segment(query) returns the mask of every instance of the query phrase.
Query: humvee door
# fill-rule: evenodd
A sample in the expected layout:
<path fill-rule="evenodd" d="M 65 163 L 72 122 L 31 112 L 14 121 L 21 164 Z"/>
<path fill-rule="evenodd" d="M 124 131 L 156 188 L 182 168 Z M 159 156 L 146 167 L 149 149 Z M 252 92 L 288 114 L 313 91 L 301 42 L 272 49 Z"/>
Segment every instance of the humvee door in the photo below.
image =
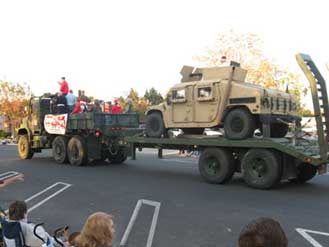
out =
<path fill-rule="evenodd" d="M 172 109 L 172 122 L 177 123 L 187 123 L 192 122 L 193 118 L 193 85 L 182 85 L 184 86 L 172 88 L 171 91 L 172 99 L 171 97 Z"/>

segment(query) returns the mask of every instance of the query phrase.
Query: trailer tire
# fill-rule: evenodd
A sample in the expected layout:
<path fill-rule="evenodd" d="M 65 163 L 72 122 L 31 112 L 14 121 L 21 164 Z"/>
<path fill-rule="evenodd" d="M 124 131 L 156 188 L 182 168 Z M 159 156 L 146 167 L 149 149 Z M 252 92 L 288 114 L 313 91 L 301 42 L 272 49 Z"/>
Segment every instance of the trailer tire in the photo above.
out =
<path fill-rule="evenodd" d="M 146 124 L 146 135 L 149 137 L 153 137 L 158 138 L 165 134 L 165 128 L 162 116 L 161 114 L 157 112 L 152 112 L 154 113 L 150 113 L 147 117 Z"/>
<path fill-rule="evenodd" d="M 22 160 L 31 159 L 32 159 L 33 155 L 34 154 L 29 142 L 28 137 L 27 135 L 21 135 L 19 136 L 18 145 L 18 152 L 19 156 Z"/>
<path fill-rule="evenodd" d="M 71 165 L 77 166 L 81 166 L 87 164 L 88 162 L 88 157 L 87 148 L 85 143 L 83 139 L 79 136 L 73 136 L 69 141 L 67 147 L 68 159 Z"/>
<path fill-rule="evenodd" d="M 109 155 L 108 160 L 109 160 L 111 164 L 122 164 L 127 158 L 127 153 L 122 150 L 119 150 L 117 154 L 112 156 L 113 155 Z"/>
<path fill-rule="evenodd" d="M 310 164 L 306 163 L 301 163 L 301 164 L 297 166 L 297 174 L 296 178 L 292 179 L 290 179 L 291 182 L 298 183 L 304 183 L 312 179 L 317 173 L 317 168 L 314 166 Z"/>
<path fill-rule="evenodd" d="M 274 151 L 265 149 L 250 149 L 242 158 L 241 164 L 243 171 L 243 178 L 247 185 L 254 188 L 259 189 L 269 189 L 273 187 L 278 184 L 281 179 L 282 175 L 282 165 L 279 160 L 278 154 Z"/>
<path fill-rule="evenodd" d="M 67 147 L 67 139 L 63 136 L 56 136 L 52 143 L 52 151 L 53 157 L 56 163 L 61 164 L 67 163 L 68 162 Z"/>
<path fill-rule="evenodd" d="M 276 138 L 281 138 L 285 137 L 288 132 L 289 127 L 288 126 L 287 124 L 281 123 L 277 124 L 279 123 L 273 123 L 275 124 L 271 124 L 270 128 L 271 132 L 271 137 Z"/>
<path fill-rule="evenodd" d="M 255 129 L 256 124 L 255 121 L 254 116 L 247 109 L 243 108 L 237 108 L 232 110 L 231 110 L 227 115 L 224 120 L 224 134 L 227 139 L 238 140 L 249 138 L 253 136 Z"/>
<path fill-rule="evenodd" d="M 229 181 L 232 177 L 235 171 L 233 155 L 227 150 L 219 148 L 206 148 L 201 154 L 199 160 L 199 171 L 203 179 L 209 183 L 218 184 L 223 184 Z"/>

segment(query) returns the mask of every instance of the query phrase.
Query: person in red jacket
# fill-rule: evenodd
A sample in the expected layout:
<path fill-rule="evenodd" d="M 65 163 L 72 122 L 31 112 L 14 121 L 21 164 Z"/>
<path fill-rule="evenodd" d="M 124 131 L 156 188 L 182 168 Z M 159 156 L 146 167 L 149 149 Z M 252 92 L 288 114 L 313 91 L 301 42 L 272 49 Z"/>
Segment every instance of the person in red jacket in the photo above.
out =
<path fill-rule="evenodd" d="M 82 109 L 80 101 L 80 97 L 78 97 L 76 101 L 75 106 L 72 112 L 70 113 L 72 114 L 81 113 L 82 111 Z"/>
<path fill-rule="evenodd" d="M 13 183 L 15 181 L 24 181 L 24 176 L 23 174 L 19 174 L 19 175 L 9 178 L 1 180 L 0 178 L 0 188 L 2 188 L 10 184 L 11 183 Z"/>
<path fill-rule="evenodd" d="M 66 82 L 65 77 L 62 77 L 61 80 L 63 81 L 59 82 L 58 82 L 60 86 L 60 92 L 62 92 L 65 97 L 67 95 L 69 91 L 69 87 L 67 81 Z"/>
<path fill-rule="evenodd" d="M 122 113 L 122 109 L 118 102 L 119 101 L 115 99 L 114 101 L 114 105 L 112 107 L 112 111 L 111 112 L 115 114 L 118 113 Z"/>

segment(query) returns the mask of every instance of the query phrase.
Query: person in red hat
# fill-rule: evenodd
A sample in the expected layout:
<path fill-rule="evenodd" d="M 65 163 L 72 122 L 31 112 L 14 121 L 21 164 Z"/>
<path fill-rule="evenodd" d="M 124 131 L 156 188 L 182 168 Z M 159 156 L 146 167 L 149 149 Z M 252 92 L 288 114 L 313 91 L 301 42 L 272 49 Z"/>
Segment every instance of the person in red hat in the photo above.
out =
<path fill-rule="evenodd" d="M 112 113 L 116 114 L 117 113 L 122 113 L 122 108 L 119 104 L 117 99 L 114 100 L 114 105 L 112 107 Z"/>
<path fill-rule="evenodd" d="M 69 91 L 69 87 L 67 81 L 66 82 L 65 77 L 62 77 L 60 82 L 58 82 L 60 86 L 60 93 L 61 91 L 64 96 L 65 96 L 67 95 Z"/>

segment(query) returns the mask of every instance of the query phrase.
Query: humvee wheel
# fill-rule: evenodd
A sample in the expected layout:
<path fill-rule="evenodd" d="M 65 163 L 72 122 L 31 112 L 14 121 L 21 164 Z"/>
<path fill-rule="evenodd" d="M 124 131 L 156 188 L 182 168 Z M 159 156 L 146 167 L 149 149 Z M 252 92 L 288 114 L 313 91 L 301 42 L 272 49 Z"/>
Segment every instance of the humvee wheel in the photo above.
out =
<path fill-rule="evenodd" d="M 88 160 L 87 148 L 85 144 L 83 139 L 79 136 L 75 136 L 71 138 L 68 143 L 67 148 L 68 159 L 71 165 L 80 166 L 87 164 Z"/>
<path fill-rule="evenodd" d="M 52 145 L 52 151 L 53 157 L 56 163 L 61 164 L 66 163 L 68 162 L 67 147 L 67 141 L 65 137 L 61 136 L 58 136 L 53 140 Z"/>
<path fill-rule="evenodd" d="M 288 132 L 288 125 L 283 123 L 282 124 L 274 123 L 276 124 L 271 124 L 271 128 L 270 126 L 271 132 L 271 137 L 276 138 L 281 138 L 285 137 Z"/>
<path fill-rule="evenodd" d="M 259 189 L 269 189 L 273 187 L 281 180 L 282 174 L 282 166 L 278 159 L 277 155 L 274 151 L 263 149 L 251 149 L 246 153 L 242 159 L 241 165 L 243 170 L 243 178 L 246 183 L 251 187 Z"/>
<path fill-rule="evenodd" d="M 26 135 L 21 135 L 20 137 L 19 135 L 18 145 L 18 149 L 19 157 L 24 160 L 26 159 L 30 159 L 32 158 L 34 153 L 33 152 L 30 145 L 28 140 L 28 136 Z"/>
<path fill-rule="evenodd" d="M 316 167 L 310 164 L 306 163 L 301 163 L 301 164 L 297 166 L 297 177 L 293 179 L 290 179 L 291 182 L 298 183 L 304 183 L 310 180 L 316 175 L 317 171 Z"/>
<path fill-rule="evenodd" d="M 249 138 L 253 136 L 255 129 L 255 120 L 254 118 L 247 109 L 241 108 L 237 108 L 230 111 L 225 118 L 224 123 L 224 134 L 227 139 L 231 139 L 236 140 Z"/>
<path fill-rule="evenodd" d="M 232 177 L 234 173 L 235 169 L 233 157 L 231 153 L 227 150 L 219 148 L 208 148 L 201 152 L 199 160 L 199 171 L 203 179 L 209 183 L 222 184 L 228 182 Z"/>
<path fill-rule="evenodd" d="M 157 138 L 161 137 L 164 133 L 165 132 L 165 128 L 164 124 L 163 119 L 160 113 L 156 112 L 152 112 L 154 113 L 150 113 L 147 117 L 146 124 L 146 132 L 147 136 L 151 137 L 155 137 Z"/>
<path fill-rule="evenodd" d="M 111 164 L 120 164 L 124 162 L 127 158 L 127 154 L 123 150 L 119 150 L 116 155 L 111 155 L 111 153 L 108 157 L 108 161 L 109 160 Z"/>

